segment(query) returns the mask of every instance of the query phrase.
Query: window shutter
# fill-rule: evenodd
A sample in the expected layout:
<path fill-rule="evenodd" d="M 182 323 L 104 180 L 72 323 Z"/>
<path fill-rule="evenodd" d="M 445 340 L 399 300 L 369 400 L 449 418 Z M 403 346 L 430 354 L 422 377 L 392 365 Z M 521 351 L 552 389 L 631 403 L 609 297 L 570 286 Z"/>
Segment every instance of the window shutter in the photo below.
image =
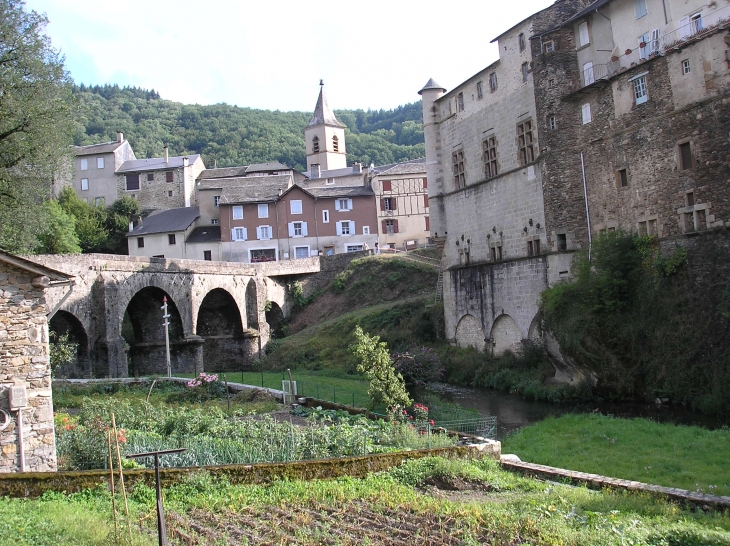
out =
<path fill-rule="evenodd" d="M 307 222 L 302 222 L 302 236 L 307 236 L 308 234 L 307 226 Z"/>
<path fill-rule="evenodd" d="M 341 223 L 342 222 L 338 221 L 336 223 L 336 234 L 339 235 L 337 236 L 342 235 L 342 228 Z"/>
<path fill-rule="evenodd" d="M 385 210 L 385 198 L 382 198 L 380 201 L 380 210 L 383 211 Z"/>
<path fill-rule="evenodd" d="M 391 197 L 391 210 L 395 211 L 397 207 L 397 198 L 393 197 L 392 199 Z"/>
<path fill-rule="evenodd" d="M 382 220 L 381 223 L 381 233 L 386 234 L 387 232 L 386 220 Z"/>
<path fill-rule="evenodd" d="M 232 230 L 231 228 L 231 240 L 234 241 L 236 240 L 236 236 L 235 229 L 234 227 Z"/>
<path fill-rule="evenodd" d="M 353 210 L 353 204 L 352 199 L 347 199 L 347 206 L 348 210 Z"/>
<path fill-rule="evenodd" d="M 247 230 L 248 229 L 244 227 L 243 230 L 243 240 L 248 240 Z"/>
<path fill-rule="evenodd" d="M 336 211 L 340 211 L 340 201 L 339 199 L 335 199 L 335 209 Z"/>
<path fill-rule="evenodd" d="M 399 233 L 399 229 L 398 220 L 394 220 L 394 233 Z"/>
<path fill-rule="evenodd" d="M 392 182 L 389 180 L 384 180 L 382 183 L 382 190 L 385 191 L 392 191 Z"/>
<path fill-rule="evenodd" d="M 356 235 L 357 231 L 356 230 L 355 222 L 354 221 L 350 221 L 350 235 Z"/>
<path fill-rule="evenodd" d="M 294 224 L 295 223 L 292 222 L 288 223 L 288 233 L 289 237 L 293 237 L 294 235 Z"/>
<path fill-rule="evenodd" d="M 423 187 L 425 190 L 428 186 L 427 182 L 427 178 L 423 178 Z"/>
<path fill-rule="evenodd" d="M 429 204 L 428 195 L 424 194 L 424 206 L 425 208 L 429 207 Z"/>
<path fill-rule="evenodd" d="M 685 17 L 680 20 L 679 24 L 680 36 L 681 38 L 685 38 L 689 36 L 690 35 L 689 18 L 690 17 Z"/>
<path fill-rule="evenodd" d="M 425 229 L 426 231 L 430 231 L 430 220 L 429 216 L 425 216 Z"/>
<path fill-rule="evenodd" d="M 258 240 L 262 239 L 261 232 L 261 227 L 257 227 L 256 230 L 256 236 Z"/>

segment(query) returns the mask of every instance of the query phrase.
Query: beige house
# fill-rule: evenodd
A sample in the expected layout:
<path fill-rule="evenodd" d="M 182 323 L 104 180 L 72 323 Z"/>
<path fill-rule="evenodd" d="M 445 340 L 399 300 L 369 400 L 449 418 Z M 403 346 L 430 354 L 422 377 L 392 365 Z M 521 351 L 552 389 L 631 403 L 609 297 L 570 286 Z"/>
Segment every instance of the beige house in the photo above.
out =
<path fill-rule="evenodd" d="M 118 193 L 116 172 L 125 162 L 137 160 L 128 141 L 124 139 L 123 133 L 118 132 L 116 141 L 92 145 L 75 147 L 74 173 L 71 182 L 72 186 L 81 199 L 91 204 L 100 205 L 110 205 L 119 197 Z"/>
<path fill-rule="evenodd" d="M 418 159 L 410 161 L 376 168 L 372 170 L 370 184 L 375 195 L 378 220 L 379 245 L 381 250 L 390 249 L 407 250 L 430 243 L 430 225 L 428 192 L 425 159 Z"/>
<path fill-rule="evenodd" d="M 68 287 L 74 284 L 72 277 L 29 260 L 0 251 L 0 473 L 15 472 L 48 472 L 56 470 L 55 436 L 53 415 L 48 321 L 54 312 L 46 303 L 46 290 L 58 287 Z"/>
<path fill-rule="evenodd" d="M 149 257 L 212 260 L 216 245 L 211 243 L 209 248 L 204 248 L 206 241 L 195 240 L 189 247 L 187 240 L 193 234 L 196 219 L 199 218 L 199 208 L 195 206 L 155 211 L 138 223 L 127 235 L 129 255 Z"/>

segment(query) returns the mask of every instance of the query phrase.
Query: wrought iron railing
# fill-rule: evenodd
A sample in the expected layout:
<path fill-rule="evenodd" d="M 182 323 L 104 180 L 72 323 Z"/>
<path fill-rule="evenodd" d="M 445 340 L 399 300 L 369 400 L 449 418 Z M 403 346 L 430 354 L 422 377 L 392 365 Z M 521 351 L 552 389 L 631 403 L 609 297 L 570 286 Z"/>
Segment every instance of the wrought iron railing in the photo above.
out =
<path fill-rule="evenodd" d="M 679 46 L 688 41 L 719 28 L 726 26 L 730 21 L 730 4 L 715 11 L 690 20 L 676 29 L 661 36 L 661 45 L 663 50 L 667 50 Z"/>

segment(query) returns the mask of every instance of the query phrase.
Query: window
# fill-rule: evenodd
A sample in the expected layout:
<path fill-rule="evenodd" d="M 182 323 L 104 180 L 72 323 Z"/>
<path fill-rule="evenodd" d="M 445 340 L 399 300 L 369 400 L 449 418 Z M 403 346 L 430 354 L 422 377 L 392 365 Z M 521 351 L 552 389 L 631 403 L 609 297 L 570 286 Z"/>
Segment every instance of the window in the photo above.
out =
<path fill-rule="evenodd" d="M 272 248 L 270 249 L 259 249 L 250 251 L 250 259 L 251 263 L 267 262 L 272 261 L 276 261 L 276 249 Z"/>
<path fill-rule="evenodd" d="M 243 206 L 241 205 L 237 205 L 232 207 L 232 216 L 233 220 L 239 220 L 243 219 Z"/>
<path fill-rule="evenodd" d="M 382 208 L 382 210 L 387 211 L 393 211 L 395 210 L 397 205 L 396 200 L 397 199 L 390 197 L 392 198 L 383 198 L 381 202 Z"/>
<path fill-rule="evenodd" d="M 308 258 L 309 256 L 309 247 L 307 246 L 303 246 L 299 247 L 295 247 L 295 259 L 299 259 Z"/>
<path fill-rule="evenodd" d="M 137 237 L 137 242 L 138 248 L 144 248 L 145 244 L 144 239 L 144 237 L 139 237 L 138 239 Z"/>
<path fill-rule="evenodd" d="M 174 181 L 174 175 L 173 171 L 167 171 L 165 172 L 166 182 L 170 183 Z"/>
<path fill-rule="evenodd" d="M 98 157 L 97 160 L 97 169 L 104 169 L 105 165 L 105 162 L 103 157 Z"/>
<path fill-rule="evenodd" d="M 518 149 L 520 165 L 525 165 L 534 161 L 534 144 L 532 130 L 532 121 L 525 121 L 517 126 Z"/>
<path fill-rule="evenodd" d="M 246 228 L 242 227 L 237 227 L 232 229 L 232 235 L 231 237 L 233 241 L 245 241 L 247 238 L 247 232 Z"/>
<path fill-rule="evenodd" d="M 683 74 L 689 74 L 691 70 L 690 67 L 690 61 L 687 59 L 682 61 L 682 68 Z"/>
<path fill-rule="evenodd" d="M 583 124 L 587 124 L 591 122 L 592 121 L 590 104 L 588 103 L 582 105 L 581 109 L 582 121 Z"/>
<path fill-rule="evenodd" d="M 293 225 L 293 236 L 298 237 L 302 236 L 302 222 L 294 222 Z"/>
<path fill-rule="evenodd" d="M 217 195 L 213 197 L 214 203 L 214 207 L 219 207 L 219 203 L 220 203 L 221 196 Z"/>
<path fill-rule="evenodd" d="M 80 162 L 80 170 L 85 171 L 83 170 L 88 170 L 88 159 L 81 159 Z"/>
<path fill-rule="evenodd" d="M 312 140 L 312 147 L 313 153 L 319 153 L 319 138 L 316 136 L 314 136 Z"/>
<path fill-rule="evenodd" d="M 351 223 L 348 221 L 340 221 L 342 222 L 338 222 L 340 229 L 338 235 L 351 235 L 351 226 L 350 228 Z"/>
<path fill-rule="evenodd" d="M 618 189 L 624 188 L 628 187 L 628 180 L 627 169 L 623 168 L 625 169 L 620 169 L 616 171 L 616 185 Z"/>
<path fill-rule="evenodd" d="M 452 156 L 453 178 L 455 187 L 458 189 L 465 187 L 465 169 L 464 154 L 462 149 L 458 151 L 453 153 Z"/>
<path fill-rule="evenodd" d="M 98 206 L 104 206 L 105 204 L 105 198 L 103 197 L 96 197 L 95 200 L 95 205 Z"/>
<path fill-rule="evenodd" d="M 521 65 L 522 79 L 523 83 L 528 81 L 529 71 L 529 64 L 526 62 Z"/>
<path fill-rule="evenodd" d="M 335 209 L 338 211 L 349 211 L 353 209 L 352 199 L 342 198 L 344 199 L 335 199 Z"/>
<path fill-rule="evenodd" d="M 339 150 L 339 143 L 338 138 L 336 135 L 332 137 L 333 150 L 334 152 L 338 152 Z"/>
<path fill-rule="evenodd" d="M 555 80 L 553 79 L 549 79 L 548 82 L 548 86 L 550 87 L 554 87 L 555 85 Z"/>
<path fill-rule="evenodd" d="M 257 228 L 257 239 L 262 240 L 267 240 L 271 238 L 271 226 L 260 226 L 258 227 Z"/>
<path fill-rule="evenodd" d="M 140 178 L 139 174 L 129 174 L 125 176 L 126 182 L 126 190 L 129 191 L 140 190 Z"/>
<path fill-rule="evenodd" d="M 548 41 L 543 44 L 544 52 L 547 53 L 552 53 L 554 50 L 554 42 L 552 41 Z"/>
<path fill-rule="evenodd" d="M 693 34 L 698 32 L 704 28 L 702 22 L 701 13 L 697 12 L 689 17 L 691 33 Z"/>
<path fill-rule="evenodd" d="M 527 241 L 527 256 L 536 256 L 540 254 L 541 250 L 541 243 L 539 239 Z"/>
<path fill-rule="evenodd" d="M 463 93 L 459 93 L 456 97 L 455 99 L 456 109 L 457 112 L 460 112 L 464 110 L 464 100 Z"/>
<path fill-rule="evenodd" d="M 330 215 L 329 210 L 324 210 L 322 211 L 323 223 L 329 223 L 330 219 Z"/>
<path fill-rule="evenodd" d="M 485 177 L 490 178 L 497 176 L 497 163 L 496 140 L 496 136 L 490 136 L 484 140 L 482 145 L 483 149 L 483 157 Z"/>
<path fill-rule="evenodd" d="M 678 145 L 679 158 L 680 170 L 685 170 L 693 168 L 694 164 L 692 155 L 691 142 L 686 142 Z"/>
<path fill-rule="evenodd" d="M 89 188 L 89 182 L 87 178 L 82 178 L 81 181 L 81 190 L 84 191 L 88 190 Z"/>
<path fill-rule="evenodd" d="M 147 182 L 154 181 L 154 173 L 148 173 L 146 177 Z"/>
<path fill-rule="evenodd" d="M 640 76 L 633 80 L 635 103 L 638 105 L 643 103 L 647 101 L 648 97 L 646 81 L 646 76 Z"/>
<path fill-rule="evenodd" d="M 171 191 L 168 191 L 168 197 L 173 197 L 173 191 L 169 190 Z"/>
<path fill-rule="evenodd" d="M 211 220 L 211 225 L 217 225 L 219 224 L 219 220 L 215 218 L 214 218 L 212 219 Z"/>
<path fill-rule="evenodd" d="M 382 189 L 384 192 L 387 191 L 392 191 L 392 182 L 389 180 L 386 180 L 382 181 Z"/>
<path fill-rule="evenodd" d="M 583 65 L 583 69 L 584 85 L 587 86 L 593 84 L 595 81 L 593 66 L 592 60 Z"/>
<path fill-rule="evenodd" d="M 363 226 L 363 235 L 370 235 L 370 230 L 369 226 Z"/>
<path fill-rule="evenodd" d="M 492 72 L 489 76 L 490 90 L 492 93 L 496 91 L 498 86 L 497 77 L 496 73 Z"/>
<path fill-rule="evenodd" d="M 567 251 L 567 238 L 566 234 L 557 234 L 557 251 Z"/>
<path fill-rule="evenodd" d="M 588 28 L 588 22 L 582 22 L 578 28 L 579 38 L 578 47 L 582 47 L 588 45 L 590 42 Z"/>
<path fill-rule="evenodd" d="M 346 252 L 355 252 L 362 251 L 363 249 L 363 245 L 347 245 L 346 248 Z"/>
<path fill-rule="evenodd" d="M 328 185 L 335 185 L 336 181 L 335 178 L 326 178 L 325 180 L 325 184 Z"/>
<path fill-rule="evenodd" d="M 268 218 L 269 216 L 269 208 L 268 204 L 259 204 L 258 207 L 258 218 Z"/>
<path fill-rule="evenodd" d="M 176 234 L 168 234 L 168 241 L 169 245 L 175 245 L 176 243 Z"/>
<path fill-rule="evenodd" d="M 481 99 L 483 98 L 483 86 L 481 81 L 480 81 L 476 83 L 477 97 L 479 99 Z"/>
<path fill-rule="evenodd" d="M 392 235 L 397 232 L 396 231 L 395 224 L 396 220 L 385 220 L 385 228 L 384 232 L 388 235 Z"/>
<path fill-rule="evenodd" d="M 525 50 L 526 48 L 526 44 L 525 37 L 523 33 L 520 33 L 518 37 L 519 51 L 521 52 Z"/>
<path fill-rule="evenodd" d="M 290 202 L 290 206 L 291 214 L 302 214 L 302 200 L 291 200 Z"/>
<path fill-rule="evenodd" d="M 691 191 L 686 193 L 686 205 L 687 207 L 694 206 L 695 204 L 695 200 L 694 193 L 695 192 Z"/>
<path fill-rule="evenodd" d="M 635 8 L 635 14 L 636 20 L 648 14 L 647 9 L 646 0 L 634 0 Z"/>
<path fill-rule="evenodd" d="M 552 115 L 548 117 L 548 128 L 551 130 L 556 130 L 557 126 L 556 121 L 556 116 Z"/>
<path fill-rule="evenodd" d="M 210 250 L 207 250 L 203 251 L 205 261 L 212 261 L 212 253 Z"/>
<path fill-rule="evenodd" d="M 491 257 L 493 262 L 501 261 L 502 259 L 502 245 L 498 245 L 491 248 Z"/>

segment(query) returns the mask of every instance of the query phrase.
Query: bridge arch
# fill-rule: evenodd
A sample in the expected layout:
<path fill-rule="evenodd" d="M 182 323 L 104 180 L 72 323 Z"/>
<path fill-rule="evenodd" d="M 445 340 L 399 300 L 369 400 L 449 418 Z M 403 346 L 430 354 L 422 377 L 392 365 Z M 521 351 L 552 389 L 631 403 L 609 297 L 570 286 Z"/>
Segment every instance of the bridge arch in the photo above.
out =
<path fill-rule="evenodd" d="M 457 345 L 463 348 L 472 347 L 481 352 L 485 350 L 485 338 L 483 329 L 480 321 L 474 316 L 470 314 L 465 314 L 458 322 L 455 335 Z"/>
<path fill-rule="evenodd" d="M 492 349 L 495 356 L 501 355 L 508 351 L 519 352 L 521 348 L 522 333 L 516 321 L 509 314 L 501 314 L 495 321 L 491 330 Z"/>
<path fill-rule="evenodd" d="M 60 310 L 50 319 L 49 329 L 52 334 L 50 338 L 50 344 L 55 345 L 59 344 L 61 336 L 68 336 L 68 342 L 76 345 L 76 350 L 72 361 L 63 364 L 53 372 L 56 378 L 89 378 L 92 374 L 89 352 L 89 336 L 80 319 L 68 311 Z"/>
<path fill-rule="evenodd" d="M 241 313 L 238 304 L 233 296 L 226 290 L 222 288 L 214 288 L 205 295 L 198 309 L 197 316 L 196 331 L 197 335 L 203 338 L 203 358 L 204 368 L 209 371 L 231 371 L 243 369 L 250 359 L 251 347 L 251 336 L 244 331 Z"/>

